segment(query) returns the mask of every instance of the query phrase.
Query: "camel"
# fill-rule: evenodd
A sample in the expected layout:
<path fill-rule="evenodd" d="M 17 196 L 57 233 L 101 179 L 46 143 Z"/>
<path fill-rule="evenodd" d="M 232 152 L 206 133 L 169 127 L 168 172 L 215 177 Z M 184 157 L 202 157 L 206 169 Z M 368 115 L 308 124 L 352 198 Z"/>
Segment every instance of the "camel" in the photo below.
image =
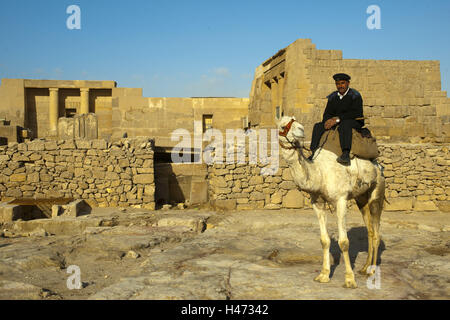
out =
<path fill-rule="evenodd" d="M 300 145 L 304 139 L 304 127 L 293 117 L 284 116 L 276 122 L 279 130 L 279 142 L 281 155 L 288 164 L 294 181 L 299 189 L 310 194 L 312 206 L 319 220 L 320 232 L 320 239 L 323 251 L 323 264 L 321 272 L 314 280 L 323 283 L 330 282 L 330 262 L 329 251 L 331 241 L 326 229 L 327 214 L 326 207 L 327 203 L 334 207 L 336 212 L 339 234 L 338 244 L 342 252 L 346 270 L 344 287 L 353 289 L 357 287 L 348 252 L 349 248 L 345 219 L 347 211 L 347 202 L 354 198 L 362 215 L 368 234 L 368 254 L 366 263 L 359 272 L 366 275 L 374 275 L 377 259 L 377 255 L 380 242 L 380 219 L 385 198 L 385 180 L 380 166 L 374 161 L 357 158 L 352 159 L 350 166 L 344 166 L 336 161 L 337 155 L 320 147 L 316 152 L 312 161 L 305 156 Z"/>

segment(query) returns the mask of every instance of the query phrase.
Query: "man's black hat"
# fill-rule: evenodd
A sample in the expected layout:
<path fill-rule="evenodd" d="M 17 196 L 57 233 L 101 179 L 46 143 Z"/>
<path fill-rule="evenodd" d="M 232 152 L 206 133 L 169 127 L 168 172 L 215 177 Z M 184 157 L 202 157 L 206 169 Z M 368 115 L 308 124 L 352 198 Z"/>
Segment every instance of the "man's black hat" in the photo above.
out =
<path fill-rule="evenodd" d="M 346 81 L 350 81 L 351 77 L 348 75 L 344 73 L 338 73 L 333 76 L 333 79 L 336 81 L 344 80 Z"/>

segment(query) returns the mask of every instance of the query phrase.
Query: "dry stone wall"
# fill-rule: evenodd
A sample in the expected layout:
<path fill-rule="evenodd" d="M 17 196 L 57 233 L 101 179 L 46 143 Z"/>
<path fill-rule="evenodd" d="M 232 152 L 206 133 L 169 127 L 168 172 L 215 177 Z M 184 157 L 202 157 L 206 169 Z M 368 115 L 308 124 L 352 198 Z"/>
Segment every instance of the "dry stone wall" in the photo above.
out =
<path fill-rule="evenodd" d="M 379 146 L 381 154 L 379 161 L 385 168 L 384 172 L 386 179 L 386 197 L 390 204 L 386 204 L 385 210 L 405 210 L 430 211 L 439 210 L 448 211 L 450 200 L 450 145 L 416 144 L 384 144 Z M 230 210 L 248 210 L 260 208 L 270 209 L 287 208 L 301 208 L 310 206 L 309 197 L 306 193 L 299 191 L 293 181 L 290 170 L 284 160 L 280 158 L 279 170 L 273 175 L 262 175 L 261 171 L 265 166 L 261 164 L 248 164 L 248 156 L 245 164 L 213 164 L 208 166 L 209 196 L 210 201 L 215 207 Z"/>
<path fill-rule="evenodd" d="M 153 142 L 147 138 L 140 139 L 124 139 L 111 143 L 104 140 L 61 140 L 57 141 L 43 140 L 35 140 L 25 143 L 11 143 L 7 146 L 0 147 L 0 196 L 2 200 L 32 198 L 38 199 L 49 198 L 61 198 L 84 199 L 92 206 L 140 206 L 151 209 L 155 207 L 154 161 Z"/>

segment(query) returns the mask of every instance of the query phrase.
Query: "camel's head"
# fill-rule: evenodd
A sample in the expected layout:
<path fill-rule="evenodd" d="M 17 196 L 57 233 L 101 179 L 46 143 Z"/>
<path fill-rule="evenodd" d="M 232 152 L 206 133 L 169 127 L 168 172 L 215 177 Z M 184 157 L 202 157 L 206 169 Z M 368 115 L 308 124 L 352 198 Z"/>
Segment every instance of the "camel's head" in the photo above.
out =
<path fill-rule="evenodd" d="M 304 131 L 304 127 L 297 121 L 295 117 L 283 116 L 280 120 L 276 122 L 279 132 L 279 139 L 282 140 L 284 139 L 291 143 L 295 143 L 297 141 L 305 138 Z"/>

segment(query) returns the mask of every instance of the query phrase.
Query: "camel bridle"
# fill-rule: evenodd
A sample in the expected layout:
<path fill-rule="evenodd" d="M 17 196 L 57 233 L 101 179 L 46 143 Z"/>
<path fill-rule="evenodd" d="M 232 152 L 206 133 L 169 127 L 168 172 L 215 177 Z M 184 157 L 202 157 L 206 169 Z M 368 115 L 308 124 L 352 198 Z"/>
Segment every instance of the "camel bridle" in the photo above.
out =
<path fill-rule="evenodd" d="M 290 130 L 292 125 L 296 120 L 293 118 L 292 118 L 289 123 L 285 126 L 283 131 L 279 131 L 279 136 L 286 138 L 286 139 L 291 145 L 292 146 L 288 146 L 284 145 L 279 139 L 279 144 L 281 147 L 281 148 L 290 150 L 298 148 L 294 145 L 295 141 L 294 143 L 288 140 L 287 135 Z"/>

